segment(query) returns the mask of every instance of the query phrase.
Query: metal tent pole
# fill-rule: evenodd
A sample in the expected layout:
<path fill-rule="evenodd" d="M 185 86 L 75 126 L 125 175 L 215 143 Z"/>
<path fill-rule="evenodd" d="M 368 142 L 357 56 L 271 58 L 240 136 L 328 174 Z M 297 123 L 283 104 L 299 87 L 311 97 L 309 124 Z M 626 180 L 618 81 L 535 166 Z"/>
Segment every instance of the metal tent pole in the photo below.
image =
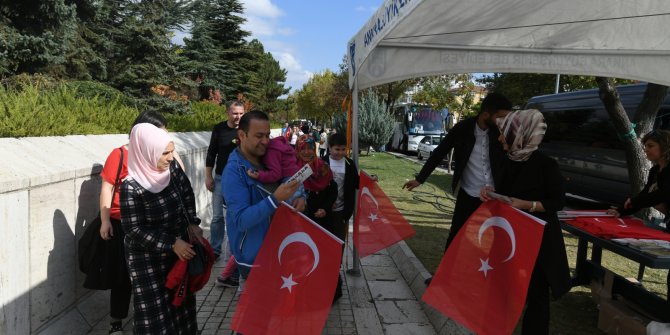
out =
<path fill-rule="evenodd" d="M 359 129 L 358 120 L 358 92 L 357 77 L 354 82 L 352 93 L 352 145 L 353 159 L 356 165 L 356 166 L 360 168 L 359 161 L 359 154 L 358 127 Z M 353 251 L 353 267 L 347 270 L 347 274 L 356 276 L 360 276 L 360 261 L 358 257 L 358 253 L 355 247 L 352 247 Z M 354 219 L 356 214 L 358 205 L 358 198 L 356 195 L 355 201 L 354 214 Z"/>

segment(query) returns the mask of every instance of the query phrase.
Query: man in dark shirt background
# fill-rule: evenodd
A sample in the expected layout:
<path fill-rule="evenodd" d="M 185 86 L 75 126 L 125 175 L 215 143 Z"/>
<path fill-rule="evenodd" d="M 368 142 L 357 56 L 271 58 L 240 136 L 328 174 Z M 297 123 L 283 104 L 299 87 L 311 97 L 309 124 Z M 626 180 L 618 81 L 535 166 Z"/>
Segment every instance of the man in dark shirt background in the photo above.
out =
<path fill-rule="evenodd" d="M 225 237 L 224 203 L 223 194 L 221 187 L 221 175 L 228 160 L 229 155 L 237 146 L 236 140 L 237 136 L 237 129 L 241 118 L 245 112 L 243 103 L 237 100 L 233 100 L 229 105 L 227 109 L 228 119 L 216 125 L 213 130 L 206 158 L 205 184 L 207 189 L 213 193 L 212 198 L 212 204 L 213 214 L 210 229 L 210 243 L 214 250 L 217 259 L 222 252 L 222 243 Z M 212 173 L 214 169 L 214 176 Z"/>

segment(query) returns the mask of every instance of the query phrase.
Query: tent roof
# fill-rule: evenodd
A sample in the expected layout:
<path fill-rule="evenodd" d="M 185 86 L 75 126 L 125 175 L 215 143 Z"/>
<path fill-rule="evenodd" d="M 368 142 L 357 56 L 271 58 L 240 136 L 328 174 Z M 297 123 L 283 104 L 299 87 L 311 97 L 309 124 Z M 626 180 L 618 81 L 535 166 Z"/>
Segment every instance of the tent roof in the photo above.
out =
<path fill-rule="evenodd" d="M 561 0 L 471 0 L 467 1 L 443 0 L 386 0 L 375 14 L 349 42 L 347 51 L 350 87 L 357 78 L 359 89 L 399 80 L 428 75 L 451 73 L 490 72 L 551 73 L 593 75 L 632 79 L 670 85 L 670 1 L 648 0 Z"/>

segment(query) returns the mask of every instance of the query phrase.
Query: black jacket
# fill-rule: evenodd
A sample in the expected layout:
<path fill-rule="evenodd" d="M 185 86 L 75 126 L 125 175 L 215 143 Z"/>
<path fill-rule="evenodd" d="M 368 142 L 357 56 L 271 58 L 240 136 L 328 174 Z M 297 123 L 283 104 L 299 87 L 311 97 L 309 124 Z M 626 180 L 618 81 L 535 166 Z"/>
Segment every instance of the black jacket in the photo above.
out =
<path fill-rule="evenodd" d="M 317 192 L 306 190 L 307 196 L 306 207 L 305 211 L 307 216 L 311 219 L 320 224 L 324 221 L 330 220 L 330 216 L 332 212 L 332 207 L 337 198 L 337 185 L 335 181 L 331 180 L 328 186 L 322 190 Z M 314 217 L 314 213 L 319 209 L 324 209 L 326 212 L 326 217 L 322 218 L 318 218 Z"/>
<path fill-rule="evenodd" d="M 215 174 L 220 175 L 222 174 L 230 154 L 237 146 L 235 139 L 237 138 L 237 129 L 228 127 L 227 121 L 223 121 L 214 126 L 206 156 L 206 167 L 214 167 Z"/>
<path fill-rule="evenodd" d="M 496 192 L 504 195 L 530 201 L 540 201 L 545 209 L 545 212 L 528 213 L 547 222 L 545 226 L 540 249 L 535 266 L 542 270 L 551 288 L 553 297 L 557 298 L 570 290 L 571 286 L 571 281 L 565 246 L 561 227 L 556 213 L 565 206 L 565 189 L 558 165 L 553 159 L 539 152 L 535 151 L 526 162 L 515 162 L 506 158 L 501 166 L 496 185 L 500 185 Z"/>
<path fill-rule="evenodd" d="M 632 208 L 628 209 L 624 209 L 623 205 L 619 206 L 618 211 L 622 216 L 634 214 L 636 212 L 647 207 L 652 207 L 664 203 L 670 206 L 670 168 L 666 168 L 659 172 L 659 165 L 654 165 L 649 172 L 646 184 L 639 194 L 634 197 L 631 197 Z M 654 191 L 650 191 L 650 187 L 655 183 L 657 187 Z"/>
<path fill-rule="evenodd" d="M 453 159 L 455 162 L 455 168 L 452 183 L 452 191 L 455 190 L 456 186 L 460 180 L 476 141 L 474 132 L 476 124 L 476 117 L 472 117 L 458 123 L 452 128 L 434 151 L 417 176 L 416 180 L 422 183 L 427 179 L 441 161 L 448 155 L 452 148 L 454 149 Z M 489 156 L 493 179 L 495 182 L 499 173 L 499 168 L 504 159 L 505 155 L 502 145 L 498 140 L 500 133 L 497 127 L 491 127 L 488 132 L 489 140 Z"/>
<path fill-rule="evenodd" d="M 355 163 L 350 159 L 344 156 L 345 162 L 345 174 L 343 190 L 344 196 L 344 202 L 343 217 L 346 223 L 352 217 L 354 211 L 355 201 L 357 195 L 357 191 L 359 187 L 359 174 L 358 169 Z M 326 163 L 330 165 L 329 156 L 322 158 Z"/>

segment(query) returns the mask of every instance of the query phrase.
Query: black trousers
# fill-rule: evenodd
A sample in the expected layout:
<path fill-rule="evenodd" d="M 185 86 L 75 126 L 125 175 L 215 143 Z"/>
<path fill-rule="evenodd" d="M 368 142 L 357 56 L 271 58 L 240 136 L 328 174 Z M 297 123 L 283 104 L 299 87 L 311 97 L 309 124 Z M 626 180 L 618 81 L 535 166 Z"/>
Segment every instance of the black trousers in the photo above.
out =
<path fill-rule="evenodd" d="M 331 212 L 332 220 L 332 227 L 323 227 L 327 230 L 339 238 L 346 243 L 347 238 L 349 229 L 349 221 L 345 222 L 345 219 L 343 215 L 343 212 L 339 211 L 339 212 Z M 338 298 L 342 295 L 342 290 L 343 280 L 340 274 L 338 277 L 338 283 L 336 288 L 335 297 Z M 344 252 L 344 244 L 342 248 Z M 340 265 L 341 268 L 341 262 Z"/>
<path fill-rule="evenodd" d="M 460 229 L 471 215 L 482 203 L 479 197 L 473 197 L 469 195 L 461 188 L 458 192 L 449 235 L 445 247 L 445 252 L 451 243 Z"/>
<path fill-rule="evenodd" d="M 115 287 L 110 290 L 110 317 L 113 319 L 125 319 L 128 315 L 129 306 L 131 298 L 132 290 L 130 285 L 126 287 Z"/>
<path fill-rule="evenodd" d="M 549 333 L 550 309 L 550 286 L 545 274 L 542 270 L 540 266 L 536 263 L 530 280 L 526 302 L 526 310 L 523 317 L 522 326 L 522 334 L 529 335 L 543 335 Z"/>
<path fill-rule="evenodd" d="M 122 265 L 116 269 L 123 269 L 118 271 L 120 276 L 124 276 L 124 280 L 120 280 L 116 281 L 117 285 L 110 289 L 110 317 L 113 319 L 123 319 L 127 317 L 132 293 L 132 286 L 127 269 L 128 268 Z M 125 234 L 121 226 L 121 221 L 111 218 L 110 218 L 115 234 L 113 239 L 119 240 L 122 246 Z M 125 255 L 121 248 L 121 253 L 117 256 L 121 258 L 120 262 L 125 263 Z"/>

